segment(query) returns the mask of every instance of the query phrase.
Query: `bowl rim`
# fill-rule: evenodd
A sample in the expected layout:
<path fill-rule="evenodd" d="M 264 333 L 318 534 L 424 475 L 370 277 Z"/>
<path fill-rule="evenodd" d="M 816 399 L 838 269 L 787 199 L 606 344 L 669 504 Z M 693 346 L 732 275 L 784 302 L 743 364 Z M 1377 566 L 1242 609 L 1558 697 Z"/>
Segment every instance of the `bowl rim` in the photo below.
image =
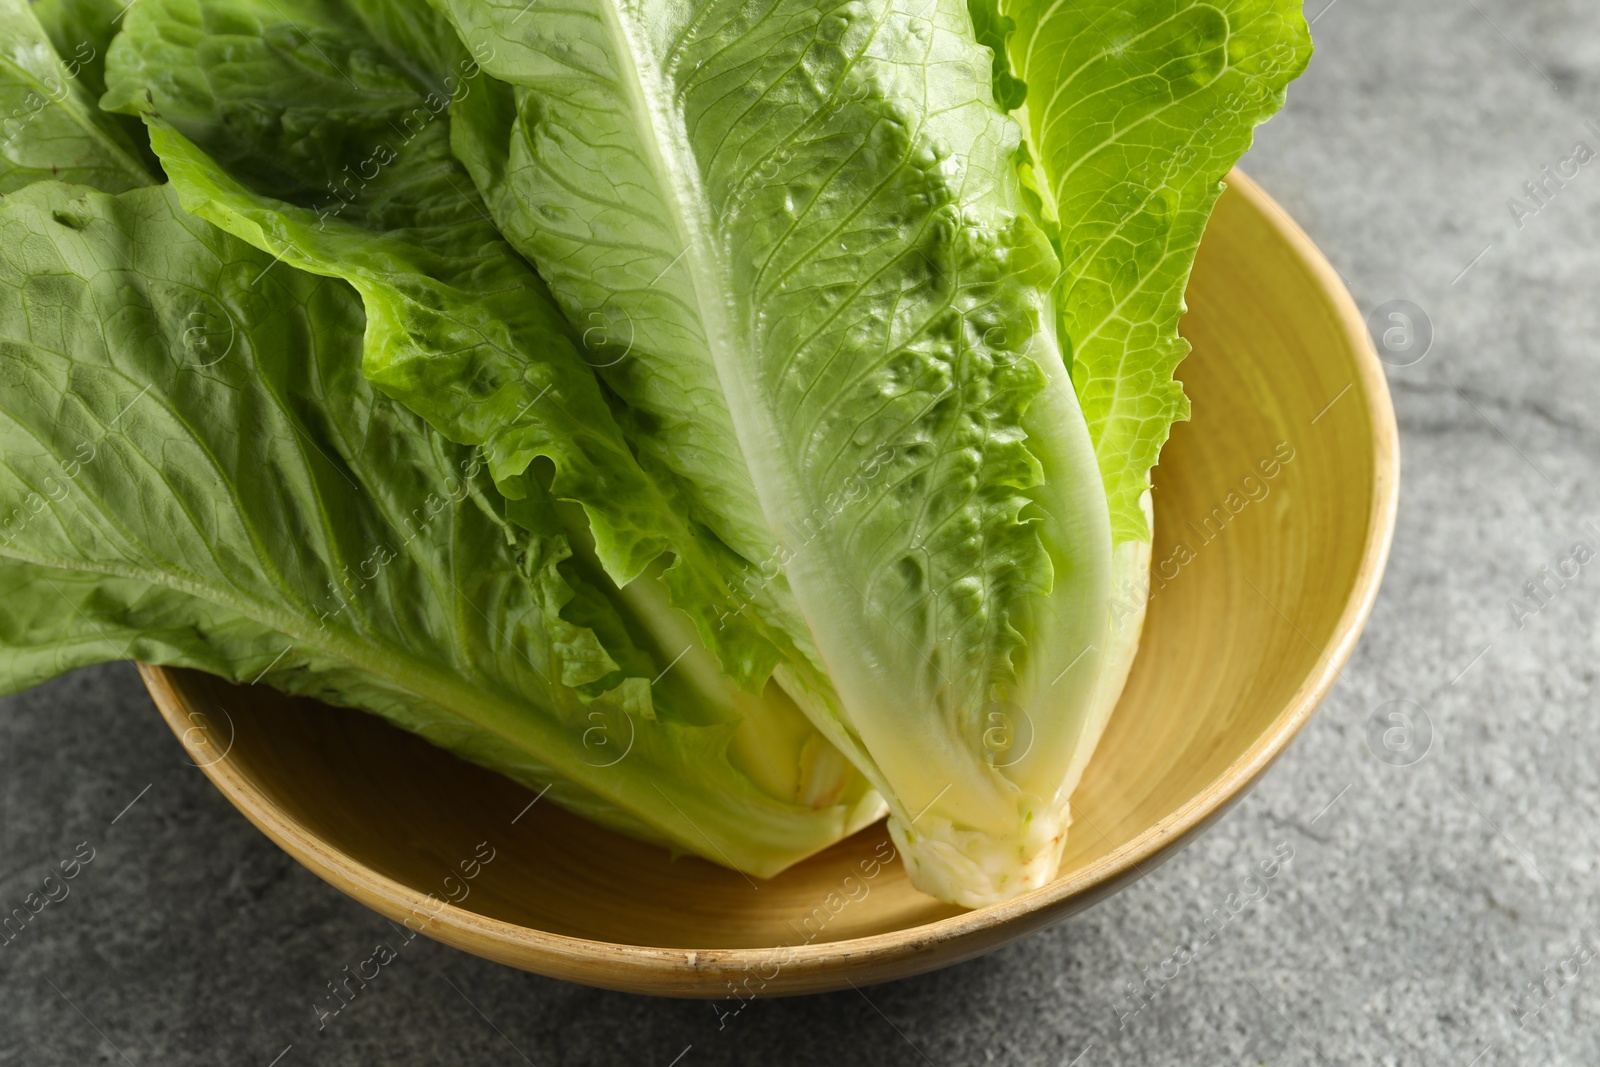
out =
<path fill-rule="evenodd" d="M 198 736 L 174 677 L 167 669 L 139 664 L 140 672 L 167 724 L 193 750 L 210 758 L 196 761 L 219 790 L 264 834 L 331 885 L 391 918 L 423 919 L 419 931 L 456 947 L 514 966 L 609 987 L 681 995 L 722 996 L 724 978 L 748 975 L 780 955 L 796 991 L 845 986 L 853 974 L 867 982 L 906 975 L 979 953 L 1004 940 L 984 934 L 1032 915 L 1040 926 L 1143 874 L 1240 799 L 1307 723 L 1343 669 L 1372 610 L 1390 550 L 1398 506 L 1399 455 L 1397 426 L 1387 381 L 1364 320 L 1342 280 L 1310 238 L 1262 188 L 1235 167 L 1226 183 L 1254 207 L 1326 291 L 1341 327 L 1353 343 L 1356 376 L 1367 405 L 1373 436 L 1373 487 L 1360 569 L 1329 643 L 1276 721 L 1242 754 L 1187 803 L 1081 870 L 1009 901 L 908 928 L 844 940 L 788 947 L 693 949 L 658 947 L 592 940 L 529 928 L 437 900 L 374 870 L 310 832 L 213 748 L 209 736 Z M 913 955 L 929 955 L 926 967 L 901 967 L 873 978 L 863 974 Z M 954 955 L 929 951 L 955 941 L 972 946 Z"/>

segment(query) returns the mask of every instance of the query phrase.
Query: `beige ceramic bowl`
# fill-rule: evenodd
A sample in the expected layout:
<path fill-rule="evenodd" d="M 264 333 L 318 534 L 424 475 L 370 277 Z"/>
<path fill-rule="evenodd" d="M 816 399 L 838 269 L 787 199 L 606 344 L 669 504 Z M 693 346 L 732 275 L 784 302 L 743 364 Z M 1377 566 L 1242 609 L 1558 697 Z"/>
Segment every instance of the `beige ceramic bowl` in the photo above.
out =
<path fill-rule="evenodd" d="M 510 783 L 371 718 L 177 670 L 142 669 L 156 704 L 218 787 L 263 833 L 324 879 L 377 911 L 443 942 L 513 966 L 590 985 L 673 996 L 774 995 L 828 990 L 910 975 L 974 956 L 1071 915 L 1149 871 L 1237 800 L 1308 720 L 1353 648 L 1378 588 L 1394 523 L 1397 486 L 1396 430 L 1385 381 L 1351 297 L 1311 242 L 1260 189 L 1236 172 L 1215 213 L 1194 271 L 1183 328 L 1195 349 L 1179 371 L 1193 405 L 1193 421 L 1177 426 L 1156 473 L 1156 588 L 1131 681 L 1074 799 L 1075 822 L 1057 881 L 1003 905 L 965 912 L 914 891 L 898 862 L 878 866 L 888 842 L 881 824 L 766 882 L 599 830 Z"/>

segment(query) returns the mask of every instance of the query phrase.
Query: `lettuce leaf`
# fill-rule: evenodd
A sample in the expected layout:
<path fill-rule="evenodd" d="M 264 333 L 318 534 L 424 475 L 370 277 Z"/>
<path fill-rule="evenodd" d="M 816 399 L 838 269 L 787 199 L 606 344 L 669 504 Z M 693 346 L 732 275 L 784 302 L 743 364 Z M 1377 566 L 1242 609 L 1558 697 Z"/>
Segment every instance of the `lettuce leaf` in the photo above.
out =
<path fill-rule="evenodd" d="M 691 517 L 679 485 L 668 473 L 634 456 L 602 388 L 542 281 L 494 229 L 471 181 L 450 156 L 450 107 L 489 92 L 488 79 L 442 19 L 421 3 L 323 3 L 318 0 L 230 0 L 226 3 L 152 0 L 131 11 L 113 52 L 107 106 L 145 115 L 152 124 L 152 139 L 187 208 L 300 269 L 346 279 L 361 293 L 369 320 L 364 362 L 368 378 L 457 442 L 485 445 L 496 484 L 510 498 L 525 496 L 532 462 L 549 460 L 553 495 L 580 505 L 599 561 L 616 586 L 634 582 L 665 551 L 675 560 L 660 578 L 728 676 L 748 692 L 758 693 L 793 640 L 772 619 L 772 597 L 760 597 L 748 613 L 727 612 L 734 583 L 756 587 L 752 568 Z"/>
<path fill-rule="evenodd" d="M 1061 334 L 1106 487 L 1115 542 L 1151 540 L 1145 498 L 1155 462 L 1174 422 L 1188 417 L 1188 403 L 1172 373 L 1190 348 L 1178 333 L 1184 293 L 1200 241 L 1226 174 L 1250 146 L 1254 128 L 1282 107 L 1286 85 L 1304 69 L 1312 50 L 1300 5 L 1271 0 L 1160 0 L 1132 5 L 1095 0 L 1065 4 L 1028 0 L 971 0 L 990 20 L 1008 20 L 1010 65 L 1028 86 L 1019 115 L 1063 265 L 1057 297 Z"/>
<path fill-rule="evenodd" d="M 1280 0 L 1169 0 L 1131 5 L 1092 0 L 1070 4 L 1025 0 L 968 0 L 981 41 L 994 49 L 993 84 L 1024 129 L 1024 144 L 1016 156 L 1023 187 L 1060 256 L 1062 271 L 1054 290 L 1059 337 L 1094 446 L 1111 520 L 1113 608 L 1098 683 L 1061 788 L 1074 791 L 1121 694 L 1138 648 L 1149 597 L 1153 514 L 1150 475 L 1174 422 L 1188 417 L 1188 402 L 1173 372 L 1190 348 L 1177 332 L 1189 274 L 1224 176 L 1250 146 L 1253 128 L 1282 106 L 1286 84 L 1302 71 L 1310 55 L 1309 33 L 1298 5 Z"/>
<path fill-rule="evenodd" d="M 836 696 L 810 691 L 785 662 L 776 674 L 890 801 L 890 828 L 921 887 L 974 906 L 1013 895 L 1053 875 L 1066 823 L 1060 776 L 1077 741 L 1098 668 L 1109 609 L 1109 526 L 1088 439 L 1053 333 L 1048 291 L 1059 265 L 1024 205 L 1013 163 L 1019 133 L 992 100 L 992 54 L 977 46 L 965 4 L 717 2 L 686 6 L 590 0 L 531 10 L 518 0 L 442 0 L 468 47 L 508 90 L 466 100 L 453 116 L 453 139 L 501 230 L 536 266 L 571 321 L 587 326 L 591 360 L 634 417 L 625 427 L 634 446 L 682 478 L 703 521 L 749 562 L 786 580 L 789 593 Z"/>
<path fill-rule="evenodd" d="M 84 33 L 59 53 L 27 0 L 0 0 L 0 195 L 16 190 L 38 180 L 55 178 L 119 192 L 155 182 L 146 152 L 117 118 L 98 111 L 95 100 L 104 43 L 100 36 Z M 53 24 L 67 27 L 79 24 L 67 19 L 53 19 Z M 76 30 L 62 29 L 64 36 L 73 36 Z"/>
<path fill-rule="evenodd" d="M 741 721 L 707 705 L 685 673 L 664 672 L 655 685 L 623 683 L 588 698 L 563 682 L 566 652 L 551 618 L 588 588 L 570 564 L 571 548 L 554 522 L 541 534 L 507 518 L 509 507 L 554 518 L 552 502 L 509 504 L 491 486 L 474 450 L 446 441 L 400 405 L 375 393 L 359 373 L 363 310 L 348 286 L 291 269 L 183 211 L 167 187 L 111 195 L 40 181 L 0 202 L 0 386 L 0 584 L 9 594 L 0 685 L 11 691 L 75 666 L 119 657 L 194 668 L 376 713 L 445 747 L 534 786 L 551 785 L 551 798 L 597 821 L 758 874 L 769 874 L 835 840 L 852 826 L 863 792 L 805 803 L 772 795 L 731 762 L 728 750 Z M 592 742 L 598 728 L 628 754 L 610 767 Z"/>
<path fill-rule="evenodd" d="M 145 114 L 156 147 L 185 206 L 294 267 L 350 281 L 361 295 L 368 317 L 363 359 L 367 377 L 458 442 L 484 445 L 497 487 L 516 501 L 510 518 L 546 536 L 563 535 L 576 554 L 567 570 L 584 574 L 574 599 L 545 614 L 551 637 L 562 651 L 562 680 L 587 698 L 627 688 L 638 713 L 649 716 L 674 687 L 651 684 L 666 672 L 695 705 L 684 713 L 736 722 L 728 758 L 775 796 L 821 804 L 846 794 L 865 797 L 867 786 L 768 677 L 788 639 L 755 614 L 718 618 L 736 558 L 689 519 L 672 483 L 646 472 L 624 442 L 604 394 L 577 352 L 541 281 L 491 226 L 470 182 L 449 157 L 447 103 L 475 90 L 480 73 L 450 32 L 424 5 L 336 6 L 296 1 L 210 5 L 152 0 L 129 14 L 111 60 L 109 102 Z M 545 489 L 578 507 L 521 506 L 545 497 Z M 529 468 L 539 456 L 552 462 L 543 479 Z M 868 803 L 847 829 L 877 813 Z M 203 139 L 205 152 L 173 127 Z"/>
<path fill-rule="evenodd" d="M 98 101 L 105 91 L 106 58 L 112 41 L 119 31 L 125 5 L 122 0 L 31 0 L 32 10 L 68 71 L 73 72 L 87 102 Z M 135 117 L 95 110 L 95 122 L 109 126 L 150 174 L 160 174 L 159 165 L 149 147 L 143 124 Z"/>

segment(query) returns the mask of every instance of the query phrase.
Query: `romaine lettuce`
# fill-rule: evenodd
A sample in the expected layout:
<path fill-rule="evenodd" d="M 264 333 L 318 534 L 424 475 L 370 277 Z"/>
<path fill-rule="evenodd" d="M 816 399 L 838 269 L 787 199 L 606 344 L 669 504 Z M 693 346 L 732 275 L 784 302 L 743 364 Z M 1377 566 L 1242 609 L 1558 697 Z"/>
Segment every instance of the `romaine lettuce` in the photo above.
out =
<path fill-rule="evenodd" d="M 0 224 L 22 235 L 0 251 L 0 435 L 33 442 L 0 462 L 0 507 L 40 508 L 0 550 L 0 576 L 30 599 L 0 635 L 0 682 L 17 687 L 79 662 L 124 655 L 197 667 L 375 711 L 611 825 L 755 874 L 771 874 L 889 810 L 889 827 L 917 885 L 946 900 L 981 907 L 1052 879 L 1070 823 L 1070 796 L 1124 684 L 1143 618 L 1150 543 L 1149 472 L 1185 399 L 1174 379 L 1183 288 L 1220 180 L 1309 54 L 1303 19 L 1286 0 L 1050 5 L 1012 0 L 697 2 L 605 0 L 141 0 L 123 15 L 102 0 L 48 0 L 41 23 L 20 0 L 0 0 L 25 47 L 0 72 L 0 95 L 24 96 L 77 35 L 97 56 L 0 157 Z M 43 413 L 85 403 L 98 419 L 120 391 L 72 384 L 94 366 L 162 413 L 92 437 Z M 636 740 L 626 761 L 599 769 L 582 743 L 591 716 Z M 427 536 L 406 537 L 410 497 L 453 485 Z M 64 496 L 40 493 L 42 473 L 76 463 Z M 186 342 L 208 358 L 159 366 L 154 353 Z M 41 306 L 55 307 L 66 347 L 38 334 Z M 79 622 L 53 611 L 41 583 L 57 583 Z M 117 197 L 44 181 L 55 169 Z M 92 467 L 72 458 L 83 440 L 97 441 Z M 236 344 L 210 362 L 219 324 Z M 41 304 L 50 283 L 72 298 Z"/>

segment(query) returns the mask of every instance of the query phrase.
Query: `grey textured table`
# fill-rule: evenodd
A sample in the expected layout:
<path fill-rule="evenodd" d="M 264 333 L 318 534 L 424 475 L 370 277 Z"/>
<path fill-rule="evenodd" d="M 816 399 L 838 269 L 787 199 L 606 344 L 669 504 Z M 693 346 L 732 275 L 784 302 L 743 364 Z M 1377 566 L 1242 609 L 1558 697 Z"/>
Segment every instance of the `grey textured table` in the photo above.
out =
<path fill-rule="evenodd" d="M 1403 500 L 1392 564 L 1366 637 L 1320 714 L 1258 787 L 1223 823 L 1154 875 L 1074 920 L 973 963 L 863 993 L 755 1003 L 721 1026 L 714 1006 L 598 992 L 514 972 L 420 940 L 321 1032 L 312 1005 L 328 980 L 366 955 L 388 927 L 289 860 L 248 825 L 189 765 L 127 665 L 84 671 L 6 702 L 0 710 L 0 903 L 11 908 L 82 841 L 95 851 L 63 901 L 50 905 L 0 957 L 0 1065 L 537 1064 L 1118 1064 L 1598 1064 L 1600 1053 L 1600 737 L 1594 672 L 1600 557 L 1520 621 L 1507 602 L 1582 539 L 1600 553 L 1600 158 L 1535 210 L 1521 187 L 1583 143 L 1600 152 L 1600 6 L 1577 0 L 1310 0 L 1319 54 L 1245 164 L 1326 249 L 1364 309 L 1407 298 L 1426 310 L 1436 334 L 1425 359 L 1390 370 L 1404 446 Z M 1140 1012 L 1124 994 L 1282 842 L 1295 850 L 1267 897 L 1242 912 Z M 1427 756 L 1406 767 L 1380 762 L 1368 742 L 1376 711 L 1398 699 L 1413 701 L 1432 729 Z"/>

